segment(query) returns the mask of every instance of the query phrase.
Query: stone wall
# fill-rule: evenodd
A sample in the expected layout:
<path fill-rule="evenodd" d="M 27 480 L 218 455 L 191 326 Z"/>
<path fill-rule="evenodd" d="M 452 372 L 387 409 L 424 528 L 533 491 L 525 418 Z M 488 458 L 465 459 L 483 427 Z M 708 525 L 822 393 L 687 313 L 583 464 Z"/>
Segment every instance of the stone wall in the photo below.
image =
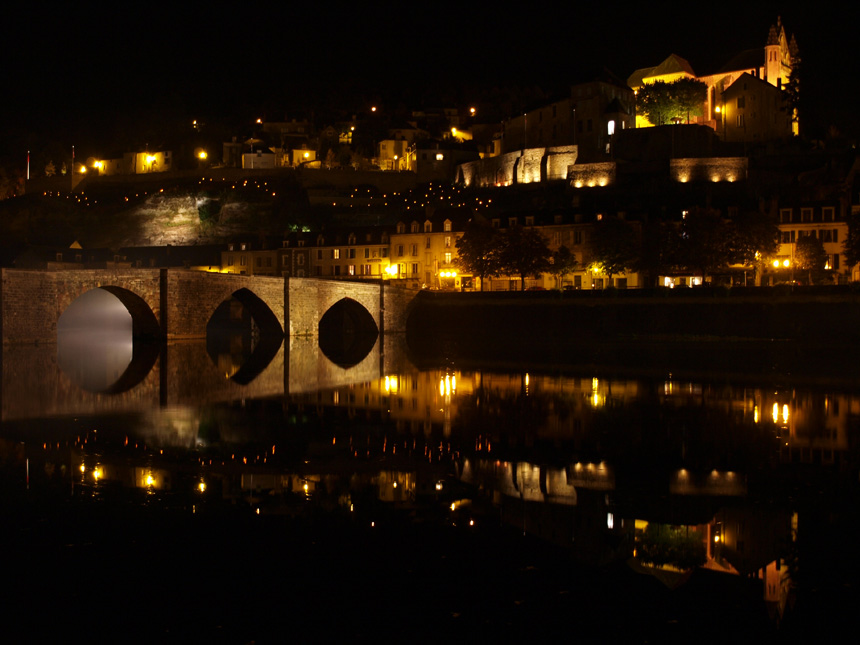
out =
<path fill-rule="evenodd" d="M 570 181 L 571 185 L 577 188 L 587 187 L 606 186 L 615 184 L 616 180 L 616 162 L 603 162 L 599 163 L 582 164 L 571 167 L 567 176 Z"/>
<path fill-rule="evenodd" d="M 682 158 L 670 160 L 670 176 L 672 180 L 682 183 L 697 181 L 720 182 L 725 181 L 732 182 L 747 179 L 748 169 L 748 158 L 741 157 L 727 158 Z"/>
<path fill-rule="evenodd" d="M 468 186 L 477 186 L 510 185 L 516 183 L 531 183 L 550 180 L 563 180 L 567 177 L 569 167 L 575 164 L 578 154 L 578 147 L 573 145 L 544 148 L 540 147 L 516 151 L 463 164 L 458 169 L 457 180 Z"/>

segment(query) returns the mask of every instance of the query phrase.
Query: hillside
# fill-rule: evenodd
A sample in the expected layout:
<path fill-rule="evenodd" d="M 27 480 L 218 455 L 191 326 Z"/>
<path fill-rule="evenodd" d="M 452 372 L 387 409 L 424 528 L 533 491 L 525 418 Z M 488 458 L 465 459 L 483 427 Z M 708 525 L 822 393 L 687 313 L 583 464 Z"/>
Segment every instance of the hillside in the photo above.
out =
<path fill-rule="evenodd" d="M 306 193 L 292 176 L 276 176 L 222 181 L 160 177 L 155 180 L 97 181 L 78 187 L 74 193 L 61 190 L 68 182 L 40 186 L 26 195 L 0 202 L 0 244 L 5 247 L 23 244 L 64 245 L 76 240 L 88 248 L 163 245 L 193 245 L 219 243 L 238 235 L 280 234 L 299 225 L 309 217 Z"/>

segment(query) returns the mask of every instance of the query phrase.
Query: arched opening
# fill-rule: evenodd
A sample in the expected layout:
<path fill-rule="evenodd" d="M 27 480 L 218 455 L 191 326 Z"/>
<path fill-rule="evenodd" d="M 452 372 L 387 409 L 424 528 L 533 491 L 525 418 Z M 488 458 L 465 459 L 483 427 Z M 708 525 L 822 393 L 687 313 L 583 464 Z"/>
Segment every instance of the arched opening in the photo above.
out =
<path fill-rule="evenodd" d="M 118 287 L 109 286 L 92 289 L 74 300 L 60 317 L 57 324 L 57 358 L 59 367 L 69 378 L 84 390 L 102 393 L 117 393 L 127 391 L 142 381 L 152 369 L 159 352 L 160 327 L 154 314 L 145 301 L 134 293 Z"/>
<path fill-rule="evenodd" d="M 320 320 L 318 328 L 319 346 L 324 355 L 337 365 L 348 368 L 360 363 L 373 349 L 379 334 L 377 325 L 371 314 L 359 303 L 349 298 L 343 298 L 332 306 Z"/>
<path fill-rule="evenodd" d="M 250 383 L 270 364 L 280 348 L 284 334 L 278 319 L 265 302 L 248 289 L 243 288 L 233 293 L 231 297 L 220 304 L 207 324 L 206 345 L 209 356 L 227 378 L 243 385 Z"/>

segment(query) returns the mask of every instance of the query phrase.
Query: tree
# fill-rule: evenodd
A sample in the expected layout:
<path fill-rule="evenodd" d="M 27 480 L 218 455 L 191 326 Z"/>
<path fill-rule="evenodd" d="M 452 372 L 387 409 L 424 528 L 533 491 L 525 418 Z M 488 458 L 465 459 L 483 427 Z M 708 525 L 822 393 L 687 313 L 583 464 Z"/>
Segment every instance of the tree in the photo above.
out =
<path fill-rule="evenodd" d="M 843 242 L 843 251 L 848 267 L 852 267 L 860 261 L 860 215 L 855 214 L 850 217 L 848 224 L 848 232 L 847 237 Z"/>
<path fill-rule="evenodd" d="M 578 264 L 575 255 L 565 246 L 561 246 L 559 249 L 553 252 L 550 258 L 549 271 L 554 277 L 558 288 L 561 288 L 565 276 Z"/>
<path fill-rule="evenodd" d="M 692 78 L 681 78 L 671 83 L 660 81 L 644 85 L 637 92 L 637 111 L 643 115 L 654 125 L 665 125 L 679 119 L 685 119 L 689 124 L 690 116 L 700 116 L 703 112 L 703 105 L 707 96 L 707 86 L 702 82 Z"/>
<path fill-rule="evenodd" d="M 607 217 L 598 221 L 593 228 L 590 238 L 589 245 L 591 261 L 600 267 L 602 272 L 607 275 L 611 285 L 613 275 L 625 272 L 635 266 L 639 257 L 639 243 L 638 236 L 628 222 L 614 217 Z"/>
<path fill-rule="evenodd" d="M 735 246 L 733 230 L 729 223 L 722 219 L 717 211 L 697 208 L 683 219 L 677 246 L 676 263 L 701 272 L 704 283 L 706 276 L 727 266 L 734 259 L 733 251 Z"/>
<path fill-rule="evenodd" d="M 808 280 L 810 285 L 814 284 L 814 278 L 820 276 L 825 269 L 827 259 L 827 255 L 820 240 L 816 237 L 810 235 L 802 237 L 798 239 L 795 247 L 795 262 L 797 267 L 808 272 Z"/>
<path fill-rule="evenodd" d="M 703 107 L 707 97 L 707 87 L 705 83 L 692 78 L 681 78 L 669 85 L 674 95 L 677 108 L 681 114 L 686 115 L 686 122 L 690 123 L 690 116 L 701 116 L 703 113 Z"/>
<path fill-rule="evenodd" d="M 545 239 L 537 229 L 526 229 L 520 226 L 511 226 L 500 235 L 499 259 L 500 263 L 500 270 L 511 275 L 515 275 L 520 277 L 523 290 L 526 277 L 539 277 L 549 266 L 549 260 L 550 252 Z"/>
<path fill-rule="evenodd" d="M 484 288 L 484 282 L 487 277 L 498 275 L 500 263 L 500 254 L 499 235 L 498 231 L 490 226 L 483 218 L 476 217 L 471 219 L 464 233 L 456 242 L 458 254 L 455 264 L 462 270 L 471 273 L 479 278 L 481 282 L 481 292 Z"/>

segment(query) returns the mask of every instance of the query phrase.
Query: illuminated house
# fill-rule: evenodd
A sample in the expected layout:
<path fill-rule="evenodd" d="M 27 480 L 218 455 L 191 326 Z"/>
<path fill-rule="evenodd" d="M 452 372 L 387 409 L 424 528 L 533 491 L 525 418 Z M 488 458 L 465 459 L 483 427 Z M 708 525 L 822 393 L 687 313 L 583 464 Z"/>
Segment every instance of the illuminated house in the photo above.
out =
<path fill-rule="evenodd" d="M 92 160 L 91 167 L 101 175 L 111 175 L 144 174 L 158 172 L 167 172 L 173 170 L 172 163 L 173 159 L 171 151 L 147 152 L 128 152 L 123 154 L 122 158 Z"/>
<path fill-rule="evenodd" d="M 410 222 L 401 221 L 397 223 L 396 231 L 391 237 L 391 277 L 407 281 L 408 285 L 415 287 L 465 289 L 472 288 L 472 275 L 462 275 L 453 262 L 457 257 L 456 241 L 462 234 L 463 228 L 454 224 L 451 219 L 432 218 L 428 217 L 422 221 L 414 220 Z"/>
<path fill-rule="evenodd" d="M 688 61 L 673 54 L 656 66 L 636 70 L 628 79 L 628 85 L 635 91 L 645 85 L 659 81 L 670 83 L 681 78 L 691 78 L 703 82 L 707 87 L 707 95 L 702 117 L 691 117 L 691 122 L 707 124 L 716 129 L 723 120 L 718 109 L 724 102 L 723 94 L 744 75 L 752 76 L 780 90 L 787 85 L 794 61 L 797 56 L 797 44 L 793 37 L 789 40 L 779 17 L 776 26 L 771 26 L 764 48 L 748 50 L 739 53 L 714 74 L 696 75 Z M 637 117 L 637 127 L 651 125 L 642 117 Z"/>
<path fill-rule="evenodd" d="M 311 275 L 326 278 L 373 279 L 378 280 L 391 275 L 387 270 L 389 265 L 389 231 L 376 227 L 358 228 L 346 232 L 322 233 L 317 235 L 315 248 L 311 249 L 310 260 Z"/>

